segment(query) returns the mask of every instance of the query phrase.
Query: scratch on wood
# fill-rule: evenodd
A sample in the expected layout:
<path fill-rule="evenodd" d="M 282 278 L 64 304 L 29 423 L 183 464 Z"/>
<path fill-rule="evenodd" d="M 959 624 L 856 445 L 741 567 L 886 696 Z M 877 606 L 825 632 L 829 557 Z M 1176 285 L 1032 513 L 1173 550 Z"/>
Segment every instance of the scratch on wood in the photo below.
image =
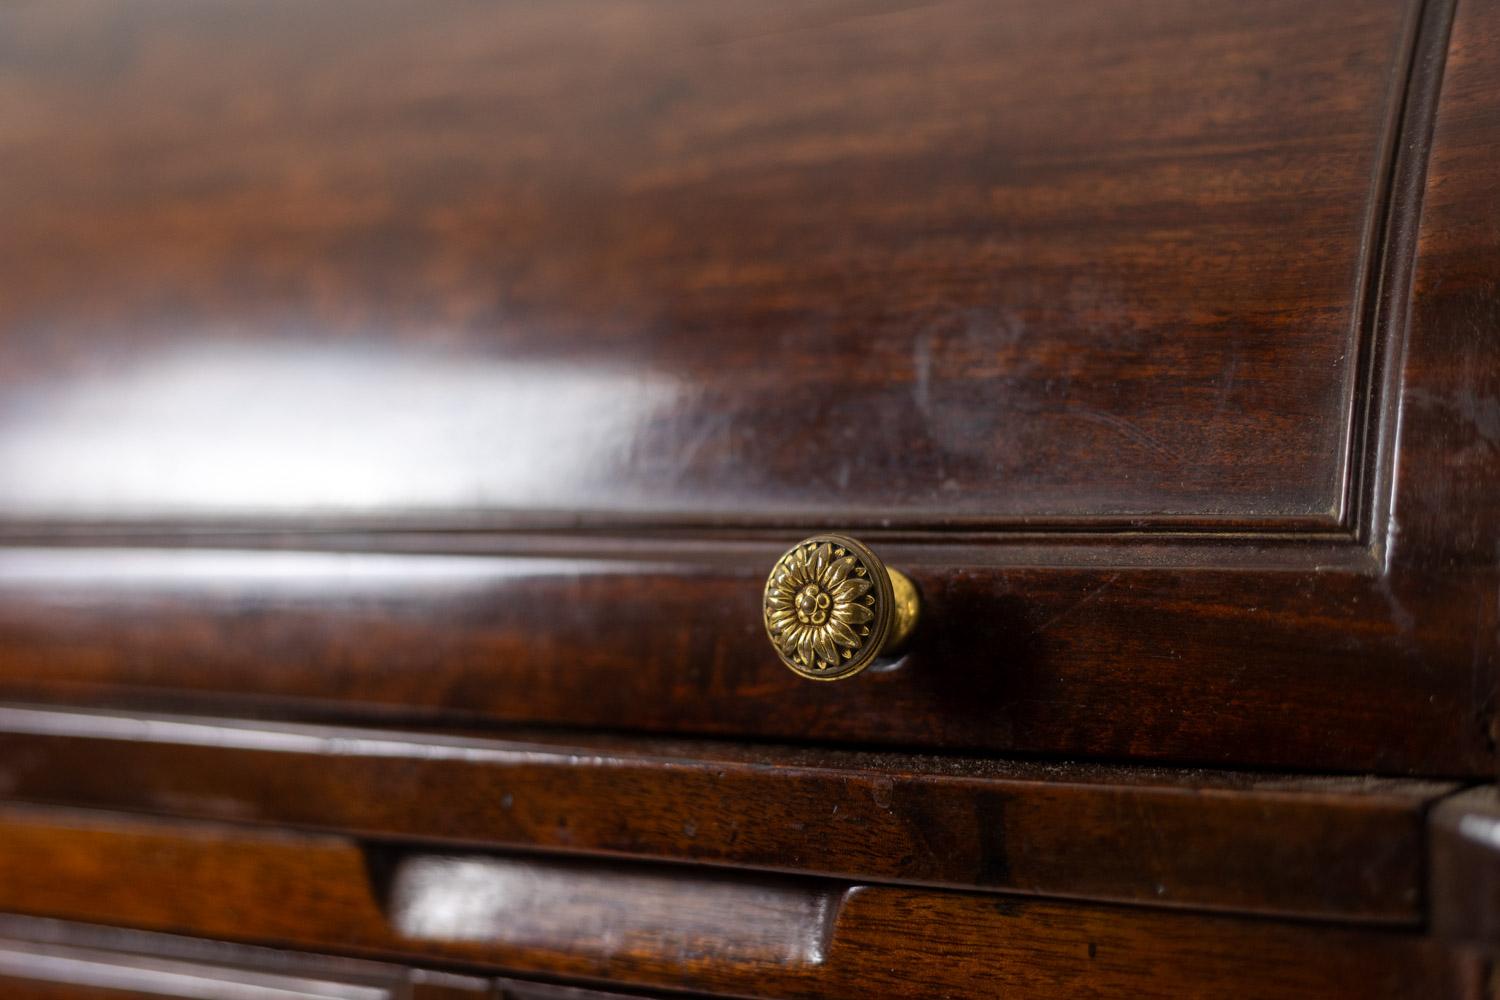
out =
<path fill-rule="evenodd" d="M 1060 612 L 1050 618 L 1033 630 L 1033 634 L 1040 634 L 1046 631 L 1076 611 L 1097 599 L 1102 593 L 1110 587 L 1120 578 L 1121 574 L 1117 572 L 1113 574 L 1092 590 Z"/>

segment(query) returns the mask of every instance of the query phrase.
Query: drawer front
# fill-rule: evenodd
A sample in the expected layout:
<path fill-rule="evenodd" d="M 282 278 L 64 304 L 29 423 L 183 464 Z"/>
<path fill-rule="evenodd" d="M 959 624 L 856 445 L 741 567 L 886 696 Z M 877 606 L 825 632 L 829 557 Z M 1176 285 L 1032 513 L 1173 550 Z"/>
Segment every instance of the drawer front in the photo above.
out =
<path fill-rule="evenodd" d="M 10 799 L 324 830 L 391 841 L 427 841 L 707 864 L 802 875 L 1407 927 L 1423 922 L 1423 818 L 1429 806 L 1458 787 L 1448 782 L 1018 762 L 571 734 L 507 739 L 171 716 L 42 710 L 0 705 L 0 786 Z"/>
<path fill-rule="evenodd" d="M 1088 756 L 1439 774 L 1483 774 L 1491 765 L 1483 653 L 1474 576 L 1444 581 L 1416 575 L 1398 589 L 1382 574 L 1310 565 L 1259 572 L 1234 569 L 994 565 L 992 549 L 893 545 L 884 550 L 922 589 L 925 616 L 902 660 L 833 685 L 803 680 L 781 664 L 761 625 L 764 576 L 781 546 L 749 543 L 703 551 L 658 558 L 135 548 L 31 548 L 0 551 L 0 696 L 27 701 L 92 701 L 125 706 L 415 724 L 544 723 L 643 731 Z M 1160 555 L 1116 550 L 1119 560 Z"/>
<path fill-rule="evenodd" d="M 0 208 L 0 696 L 366 719 L 526 722 L 680 734 L 1455 776 L 1494 773 L 1500 470 L 1488 400 L 1500 398 L 1493 327 L 1496 193 L 1492 10 L 1447 4 L 973 3 L 909 10 L 882 3 L 515 5 L 481 13 L 453 4 L 358 14 L 336 3 L 223 10 L 157 0 L 110 12 L 76 0 L 0 12 L 0 134 L 7 175 Z M 780 664 L 761 627 L 765 574 L 788 543 L 830 528 L 856 531 L 917 585 L 924 614 L 903 659 L 841 685 L 808 684 Z"/>
<path fill-rule="evenodd" d="M 862 993 L 893 997 L 991 997 L 1003 991 L 1041 997 L 1208 995 L 1230 990 L 1241 997 L 1445 996 L 1455 992 L 1457 969 L 1442 946 L 1420 934 L 1044 901 L 675 868 L 428 850 L 375 859 L 351 839 L 97 815 L 9 810 L 0 819 L 0 910 L 249 942 L 267 942 L 426 963 L 456 962 L 510 972 L 612 982 L 637 988 L 813 1000 Z"/>

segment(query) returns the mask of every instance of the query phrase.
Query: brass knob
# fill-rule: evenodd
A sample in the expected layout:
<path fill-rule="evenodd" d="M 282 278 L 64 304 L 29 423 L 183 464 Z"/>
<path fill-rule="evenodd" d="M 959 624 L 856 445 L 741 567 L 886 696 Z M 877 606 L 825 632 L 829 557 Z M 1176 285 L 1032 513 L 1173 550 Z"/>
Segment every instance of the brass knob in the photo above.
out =
<path fill-rule="evenodd" d="M 919 593 L 905 574 L 889 569 L 867 546 L 849 536 L 821 533 L 797 543 L 777 560 L 767 580 L 763 609 L 766 631 L 782 662 L 802 677 L 825 682 L 853 677 L 875 661 L 898 651 L 914 629 L 920 610 Z"/>

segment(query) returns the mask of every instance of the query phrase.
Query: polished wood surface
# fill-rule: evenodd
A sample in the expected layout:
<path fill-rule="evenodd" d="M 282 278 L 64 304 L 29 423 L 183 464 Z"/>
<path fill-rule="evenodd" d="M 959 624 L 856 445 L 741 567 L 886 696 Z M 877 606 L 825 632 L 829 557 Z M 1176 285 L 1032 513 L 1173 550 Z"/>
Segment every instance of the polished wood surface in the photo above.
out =
<path fill-rule="evenodd" d="M 585 0 L 499 6 L 65 1 L 0 8 L 0 735 L 0 993 L 42 1000 L 177 995 L 413 1000 L 598 1000 L 616 990 L 763 998 L 1059 996 L 1490 997 L 1496 993 L 1500 724 L 1500 2 L 1119 3 Z M 777 663 L 759 624 L 765 572 L 791 541 L 817 531 L 853 531 L 916 583 L 924 612 L 909 649 L 844 685 L 807 684 Z"/>
<path fill-rule="evenodd" d="M 808 880 L 520 857 L 370 851 L 345 838 L 136 819 L 105 813 L 61 813 L 10 808 L 0 816 L 0 909 L 36 915 L 428 962 L 444 959 L 493 968 L 743 996 L 832 997 L 861 992 L 890 997 L 990 997 L 1009 990 L 1032 996 L 1122 995 L 1169 996 L 1231 992 L 1240 997 L 1408 996 L 1453 986 L 1456 965 L 1438 944 L 1416 933 L 1361 929 Z M 693 924 L 672 924 L 674 911 L 694 915 L 703 899 L 734 897 L 748 900 L 736 935 L 696 937 Z M 629 896 L 601 892 L 620 879 L 633 883 Z M 548 915 L 572 909 L 575 927 L 561 927 Z M 506 907 L 517 885 L 525 887 L 515 910 Z"/>
<path fill-rule="evenodd" d="M 1394 515 L 1401 525 L 1390 556 L 1399 596 L 1422 594 L 1420 580 L 1440 580 L 1451 601 L 1467 601 L 1472 609 L 1448 627 L 1468 629 L 1474 640 L 1469 661 L 1479 703 L 1458 725 L 1480 720 L 1492 742 L 1500 736 L 1493 709 L 1500 698 L 1500 359 L 1495 331 L 1500 328 L 1500 226 L 1500 126 L 1495 95 L 1500 92 L 1500 5 L 1483 2 L 1458 5 L 1443 82 L 1440 110 L 1435 122 L 1411 294 L 1411 326 L 1403 357 L 1399 465 L 1395 475 Z"/>
<path fill-rule="evenodd" d="M 11 798 L 323 829 L 406 842 L 423 840 L 710 863 L 842 877 L 1365 922 L 1414 924 L 1422 922 L 1423 818 L 1427 806 L 1457 786 L 1438 782 L 1321 778 L 1012 762 L 692 743 L 532 735 L 524 741 L 170 717 L 136 718 L 0 707 L 0 775 Z"/>
<path fill-rule="evenodd" d="M 1081 524 L 1191 523 L 1334 528 L 1343 523 L 1371 328 L 1364 313 L 1417 3 L 1205 4 L 1193 0 L 908 4 L 879 0 L 682 5 L 642 0 L 495 7 L 272 3 L 230 9 L 164 0 L 128 5 L 72 0 L 9 8 L 0 21 L 0 140 L 8 179 L 0 198 L 0 363 L 10 404 L 0 415 L 0 512 L 12 518 L 112 520 L 337 515 L 504 521 L 517 512 L 564 524 L 592 514 L 671 523 Z"/>
<path fill-rule="evenodd" d="M 84 949 L 39 946 L 30 942 L 0 942 L 0 988 L 6 996 L 53 1000 L 130 1000 L 173 997 L 206 1000 L 399 1000 L 392 989 L 327 980 L 264 974 L 167 960 L 135 958 Z"/>
<path fill-rule="evenodd" d="M 686 734 L 1234 766 L 1471 777 L 1495 774 L 1497 462 L 1486 437 L 1497 345 L 1481 335 L 1489 232 L 1471 222 L 1490 201 L 1483 81 L 1444 85 L 1451 5 L 943 4 L 934 8 L 699 5 L 691 15 L 646 2 L 580 21 L 589 6 L 487 16 L 452 7 L 372 13 L 347 30 L 335 6 L 213 11 L 161 1 L 92 20 L 87 2 L 8 10 L 0 87 L 23 112 L 7 118 L 10 226 L 0 237 L 0 348 L 10 401 L 1 414 L 0 697 L 451 723 L 520 722 Z M 809 527 L 856 527 L 918 584 L 929 613 L 900 669 L 821 692 L 784 674 L 759 633 L 760 584 L 774 555 Z M 357 86 L 382 60 L 424 71 Z M 461 55 L 429 66 L 415 52 L 458 40 Z M 131 166 L 94 185 L 100 156 Z M 305 47 L 272 44 L 295 28 Z"/>
<path fill-rule="evenodd" d="M 836 685 L 811 684 L 787 672 L 767 645 L 759 617 L 764 576 L 782 543 L 615 547 L 600 539 L 498 542 L 509 554 L 485 554 L 490 541 L 423 537 L 407 541 L 417 552 L 148 548 L 0 549 L 0 694 L 18 700 L 89 700 L 221 714 L 252 711 L 328 718 L 524 722 L 670 732 L 1091 757 L 1446 775 L 1490 775 L 1488 634 L 1475 630 L 1491 613 L 1470 588 L 1486 570 L 1416 572 L 1396 577 L 1371 568 L 1336 569 L 1339 553 L 1266 553 L 1264 570 L 1151 567 L 1164 551 L 1080 544 L 1069 567 L 1040 565 L 1056 548 L 888 544 L 881 551 L 923 591 L 924 622 L 899 668 Z M 404 540 L 365 537 L 360 544 L 396 548 Z M 1204 560 L 1191 546 L 1174 559 Z"/>
<path fill-rule="evenodd" d="M 137 997 L 175 997 L 187 1000 L 493 1000 L 518 998 L 545 1000 L 550 987 L 401 966 L 46 919 L 0 914 L 0 984 L 9 1000 L 133 1000 Z M 576 1000 L 590 1000 L 581 991 Z"/>

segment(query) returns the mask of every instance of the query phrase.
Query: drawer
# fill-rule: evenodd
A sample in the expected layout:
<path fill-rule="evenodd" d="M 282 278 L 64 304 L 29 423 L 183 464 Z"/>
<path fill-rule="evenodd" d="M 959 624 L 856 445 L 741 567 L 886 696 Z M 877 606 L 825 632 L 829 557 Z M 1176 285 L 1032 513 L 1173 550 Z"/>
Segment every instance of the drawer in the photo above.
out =
<path fill-rule="evenodd" d="M 10 799 L 314 829 L 384 842 L 416 842 L 707 864 L 812 876 L 1407 927 L 1423 923 L 1424 817 L 1429 807 L 1459 787 L 1449 782 L 1149 769 L 615 738 L 581 734 L 502 739 L 170 716 L 129 717 L 0 706 L 0 784 Z"/>
<path fill-rule="evenodd" d="M 453 851 L 375 850 L 343 837 L 145 819 L 102 813 L 32 811 L 11 807 L 0 818 L 0 911 L 381 958 L 663 989 L 741 996 L 824 998 L 863 992 L 892 997 L 987 997 L 1007 991 L 1033 996 L 1175 996 L 1232 991 L 1242 997 L 1431 996 L 1456 994 L 1462 967 L 1442 946 L 1418 933 L 1083 904 L 674 867 Z"/>
<path fill-rule="evenodd" d="M 0 12 L 0 98 L 6 173 L 0 212 L 0 697 L 220 714 L 448 726 L 531 725 L 884 748 L 1454 777 L 1494 774 L 1500 453 L 1494 446 L 1496 268 L 1494 150 L 1492 11 L 1434 3 L 954 3 L 912 10 L 873 0 L 761 5 L 581 1 L 548 9 L 270 4 L 232 13 L 171 0 L 115 8 L 71 0 Z M 915 584 L 923 612 L 904 654 L 843 684 L 812 684 L 783 667 L 763 629 L 766 574 L 799 537 L 852 531 Z"/>
<path fill-rule="evenodd" d="M 836 684 L 810 683 L 783 667 L 761 624 L 764 578 L 782 546 L 748 543 L 602 559 L 595 539 L 566 541 L 568 555 L 432 553 L 473 543 L 424 536 L 420 553 L 92 547 L 11 548 L 0 553 L 0 697 L 21 701 L 92 702 L 135 708 L 414 725 L 546 724 L 675 734 L 1063 756 L 1446 775 L 1481 774 L 1489 761 L 1482 636 L 1466 630 L 1481 581 L 1468 572 L 1427 592 L 1422 619 L 1391 620 L 1390 577 L 1357 569 L 1052 568 L 953 564 L 959 558 L 989 562 L 996 554 L 982 547 L 893 543 L 882 550 L 921 587 L 925 616 L 901 661 Z"/>

